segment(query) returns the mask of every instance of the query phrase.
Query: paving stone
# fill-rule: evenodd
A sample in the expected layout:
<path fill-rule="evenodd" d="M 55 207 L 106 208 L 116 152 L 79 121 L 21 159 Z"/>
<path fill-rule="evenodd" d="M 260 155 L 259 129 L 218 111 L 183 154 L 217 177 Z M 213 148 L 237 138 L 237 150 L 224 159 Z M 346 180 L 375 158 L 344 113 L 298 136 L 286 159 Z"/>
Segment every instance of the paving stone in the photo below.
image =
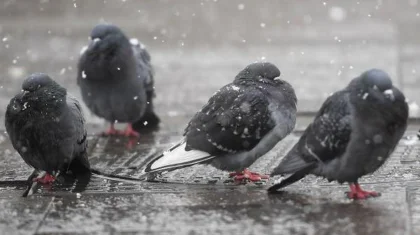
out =
<path fill-rule="evenodd" d="M 19 231 L 19 234 L 33 234 L 39 227 L 50 208 L 50 202 L 54 199 L 50 197 L 36 196 L 22 200 L 20 191 L 14 188 L 2 187 L 0 189 L 0 234 L 15 234 Z"/>
<path fill-rule="evenodd" d="M 373 200 L 359 203 L 351 203 L 338 197 L 328 198 L 332 192 L 325 188 L 311 190 L 313 196 L 292 192 L 276 195 L 270 195 L 261 190 L 244 188 L 240 190 L 202 189 L 196 189 L 192 187 L 181 193 L 140 193 L 113 195 L 99 194 L 82 194 L 79 198 L 74 195 L 56 196 L 47 216 L 38 232 L 42 234 L 51 234 L 62 232 L 108 233 L 113 232 L 139 232 L 151 234 L 209 234 L 242 231 L 247 234 L 272 233 L 276 230 L 282 234 L 327 234 L 333 233 L 356 234 L 368 232 L 370 234 L 402 234 L 406 227 L 408 217 L 405 213 L 405 208 L 397 205 L 405 201 L 405 193 L 403 188 L 390 192 L 378 201 Z M 401 215 L 396 218 L 395 214 Z"/>
<path fill-rule="evenodd" d="M 345 198 L 346 186 L 335 183 L 329 183 L 322 179 L 310 176 L 287 188 L 284 193 L 270 195 L 265 192 L 265 184 L 241 186 L 228 182 L 227 173 L 198 166 L 165 174 L 160 183 L 112 180 L 101 177 L 93 177 L 91 182 L 80 192 L 76 193 L 77 183 L 69 185 L 55 185 L 51 188 L 42 187 L 36 195 L 28 200 L 19 197 L 25 187 L 13 184 L 0 186 L 0 191 L 6 208 L 16 205 L 17 210 L 10 209 L 7 213 L 9 219 L 14 221 L 8 229 L 21 228 L 20 224 L 29 224 L 26 229 L 30 230 L 39 225 L 38 234 L 75 233 L 112 233 L 135 232 L 156 234 L 175 233 L 196 233 L 213 234 L 219 231 L 232 232 L 242 229 L 250 234 L 255 234 L 259 231 L 271 232 L 278 229 L 287 234 L 303 233 L 329 234 L 334 231 L 346 234 L 370 232 L 368 234 L 402 234 L 406 231 L 417 229 L 416 187 L 420 186 L 417 162 L 405 160 L 415 158 L 420 143 L 402 142 L 385 166 L 371 176 L 363 177 L 361 182 L 365 188 L 381 191 L 383 196 L 364 202 L 353 202 Z M 138 166 L 145 163 L 151 147 L 140 143 L 128 152 L 123 139 L 90 137 L 94 143 L 91 153 L 92 165 L 108 173 L 135 178 L 139 169 L 125 170 L 133 163 Z M 274 151 L 256 162 L 251 168 L 268 174 L 298 139 L 299 134 L 290 136 L 275 147 Z M 145 137 L 145 142 L 156 143 L 155 153 L 172 145 L 158 139 L 172 140 L 176 137 L 162 137 L 158 135 L 149 139 Z M 31 220 L 16 214 L 16 210 L 25 211 L 26 207 Z M 34 209 L 40 201 L 44 201 L 42 211 L 38 212 Z M 15 159 L 13 155 L 9 154 L 11 160 Z M 9 202 L 11 197 L 17 202 Z M 52 199 L 52 205 L 47 206 Z M 8 144 L 6 139 L 3 144 Z"/>

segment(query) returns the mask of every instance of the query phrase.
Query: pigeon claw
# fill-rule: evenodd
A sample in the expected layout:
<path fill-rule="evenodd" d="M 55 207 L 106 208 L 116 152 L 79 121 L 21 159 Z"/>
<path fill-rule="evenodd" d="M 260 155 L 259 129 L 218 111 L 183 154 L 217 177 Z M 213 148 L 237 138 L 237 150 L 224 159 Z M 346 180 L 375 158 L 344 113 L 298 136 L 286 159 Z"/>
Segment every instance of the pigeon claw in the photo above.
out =
<path fill-rule="evenodd" d="M 42 177 L 37 178 L 33 178 L 33 182 L 37 182 L 43 184 L 51 184 L 55 181 L 55 177 L 47 173 L 48 174 L 46 174 Z"/>
<path fill-rule="evenodd" d="M 353 184 L 350 184 L 350 192 L 347 192 L 347 196 L 349 199 L 358 200 L 363 200 L 367 199 L 371 197 L 376 197 L 380 196 L 380 193 L 373 191 L 366 191 L 362 190 L 359 184 L 357 183 Z"/>
<path fill-rule="evenodd" d="M 136 138 L 140 137 L 140 134 L 132 128 L 132 124 L 130 123 L 131 124 L 127 124 L 127 126 L 124 132 L 123 133 L 124 136 L 129 137 L 136 137 Z"/>
<path fill-rule="evenodd" d="M 262 180 L 263 179 L 268 179 L 269 177 L 270 176 L 260 174 L 255 172 L 252 172 L 248 169 L 244 169 L 243 171 L 230 173 L 229 176 L 229 177 L 234 179 L 235 182 L 240 182 L 245 183 L 249 181 L 254 182 L 258 182 Z"/>
<path fill-rule="evenodd" d="M 121 134 L 121 132 L 115 129 L 113 124 L 110 124 L 112 125 L 108 128 L 110 129 L 108 129 L 102 133 L 102 136 L 108 136 L 117 135 Z"/>
<path fill-rule="evenodd" d="M 136 139 L 129 139 L 126 145 L 127 149 L 132 149 L 136 144 L 138 140 Z"/>

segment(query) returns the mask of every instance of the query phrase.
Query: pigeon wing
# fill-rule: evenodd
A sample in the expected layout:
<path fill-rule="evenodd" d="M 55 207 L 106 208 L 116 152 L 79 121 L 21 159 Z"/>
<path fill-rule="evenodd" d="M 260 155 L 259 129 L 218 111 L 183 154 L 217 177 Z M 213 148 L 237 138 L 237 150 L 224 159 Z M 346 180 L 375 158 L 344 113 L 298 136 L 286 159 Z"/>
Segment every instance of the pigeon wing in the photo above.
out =
<path fill-rule="evenodd" d="M 337 92 L 328 98 L 324 103 L 312 123 L 307 128 L 299 140 L 289 153 L 285 157 L 277 168 L 273 171 L 273 175 L 292 173 L 303 169 L 314 163 L 320 162 L 325 163 L 333 159 L 341 156 L 344 152 L 350 140 L 351 128 L 351 115 L 348 92 L 346 90 Z"/>
<path fill-rule="evenodd" d="M 197 114 L 192 118 L 187 127 L 184 135 L 186 136 L 187 148 L 204 151 L 213 154 L 232 153 L 251 149 L 257 145 L 261 139 L 265 135 L 275 126 L 275 122 L 271 117 L 271 113 L 268 108 L 269 104 L 268 98 L 258 89 L 241 85 L 229 84 L 219 90 Z"/>

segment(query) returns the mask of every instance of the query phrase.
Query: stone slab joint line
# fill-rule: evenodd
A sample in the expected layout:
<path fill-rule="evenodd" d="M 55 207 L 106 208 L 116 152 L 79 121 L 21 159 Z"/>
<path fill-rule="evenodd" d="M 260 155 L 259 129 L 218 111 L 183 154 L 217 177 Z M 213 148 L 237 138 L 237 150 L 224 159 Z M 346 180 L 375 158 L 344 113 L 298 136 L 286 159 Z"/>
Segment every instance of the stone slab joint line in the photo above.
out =
<path fill-rule="evenodd" d="M 37 234 L 41 227 L 43 223 L 49 214 L 50 211 L 54 202 L 56 197 L 54 196 L 52 196 L 51 200 L 48 205 L 43 215 L 41 221 L 40 219 L 39 223 L 36 228 L 34 232 L 34 234 Z"/>
<path fill-rule="evenodd" d="M 408 219 L 407 224 L 408 222 L 407 230 L 406 234 L 411 234 L 413 235 L 420 234 L 420 208 L 419 204 L 420 200 L 420 184 L 419 182 L 415 182 L 406 187 L 406 199 L 407 213 L 409 218 Z"/>

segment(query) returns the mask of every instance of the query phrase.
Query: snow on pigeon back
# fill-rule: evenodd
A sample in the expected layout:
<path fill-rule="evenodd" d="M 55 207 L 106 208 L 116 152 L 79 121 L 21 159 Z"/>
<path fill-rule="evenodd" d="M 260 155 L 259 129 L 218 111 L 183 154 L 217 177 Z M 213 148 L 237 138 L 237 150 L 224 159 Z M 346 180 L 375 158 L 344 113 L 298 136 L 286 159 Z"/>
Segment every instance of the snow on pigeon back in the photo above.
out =
<path fill-rule="evenodd" d="M 78 65 L 78 83 L 80 86 L 83 99 L 89 109 L 96 115 L 105 119 L 113 124 L 116 121 L 123 123 L 133 123 L 140 120 L 145 115 L 146 111 L 153 114 L 153 108 L 151 104 L 151 97 L 154 95 L 152 71 L 150 63 L 150 55 L 143 49 L 131 44 L 129 40 L 125 35 L 117 26 L 106 24 L 101 24 L 94 27 L 91 33 L 91 41 L 88 47 L 81 56 Z M 156 120 L 155 115 L 150 115 Z"/>
<path fill-rule="evenodd" d="M 12 99 L 7 107 L 5 125 L 13 146 L 20 154 L 26 163 L 38 170 L 43 170 L 51 174 L 58 171 L 66 172 L 74 161 L 82 161 L 81 166 L 85 169 L 72 169 L 76 171 L 89 171 L 89 166 L 86 155 L 86 133 L 83 117 L 81 111 L 74 111 L 73 105 L 78 105 L 74 99 L 69 102 L 66 96 L 66 90 L 45 74 L 33 74 L 24 81 L 22 86 L 23 91 Z"/>
<path fill-rule="evenodd" d="M 272 175 L 283 174 L 293 174 L 281 182 L 271 187 L 268 191 L 274 191 L 297 181 L 309 174 L 313 174 L 325 177 L 329 180 L 336 180 L 340 183 L 348 181 L 351 185 L 350 198 L 361 199 L 371 196 L 377 196 L 379 193 L 363 191 L 357 183 L 358 179 L 364 175 L 374 172 L 382 165 L 392 152 L 406 129 L 408 116 L 408 107 L 402 92 L 392 85 L 390 77 L 384 71 L 373 69 L 365 72 L 358 77 L 352 80 L 346 88 L 333 94 L 324 103 L 313 121 L 307 128 L 298 142 L 274 170 Z"/>
<path fill-rule="evenodd" d="M 185 151 L 198 152 L 208 154 L 197 154 L 195 160 L 189 159 L 190 165 L 194 162 L 209 162 L 214 166 L 223 170 L 243 170 L 268 151 L 279 141 L 293 130 L 295 123 L 296 104 L 297 100 L 292 87 L 287 83 L 277 78 L 281 73 L 272 63 L 255 63 L 248 66 L 238 74 L 233 82 L 223 87 L 211 97 L 207 103 L 191 120 L 185 130 L 185 145 L 177 145 Z M 169 161 L 159 160 L 166 163 L 165 170 L 169 170 L 172 163 L 175 169 L 179 167 L 179 161 Z M 170 151 L 156 159 L 146 168 L 146 172 L 150 170 L 150 166 L 160 158 L 167 158 L 171 157 Z M 258 147 L 258 151 L 252 151 Z"/>

